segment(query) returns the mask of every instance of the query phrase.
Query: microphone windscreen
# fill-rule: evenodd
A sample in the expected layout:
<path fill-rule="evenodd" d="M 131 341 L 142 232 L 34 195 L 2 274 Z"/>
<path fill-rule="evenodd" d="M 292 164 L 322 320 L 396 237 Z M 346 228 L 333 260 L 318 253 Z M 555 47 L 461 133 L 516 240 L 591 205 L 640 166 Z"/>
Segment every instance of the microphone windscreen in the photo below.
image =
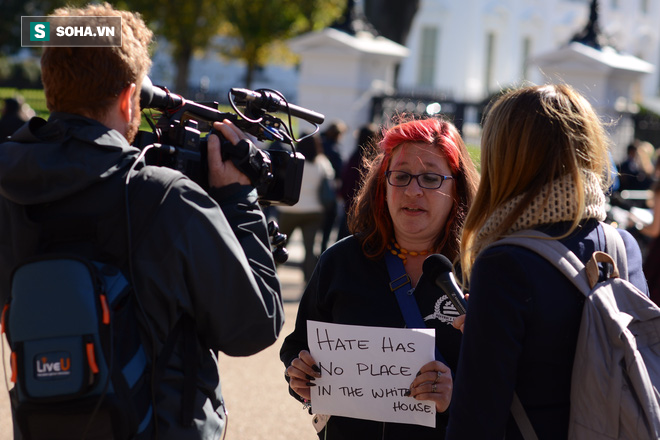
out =
<path fill-rule="evenodd" d="M 423 273 L 430 275 L 436 276 L 441 273 L 453 271 L 453 265 L 449 259 L 445 256 L 441 254 L 433 254 L 426 258 L 423 264 Z"/>

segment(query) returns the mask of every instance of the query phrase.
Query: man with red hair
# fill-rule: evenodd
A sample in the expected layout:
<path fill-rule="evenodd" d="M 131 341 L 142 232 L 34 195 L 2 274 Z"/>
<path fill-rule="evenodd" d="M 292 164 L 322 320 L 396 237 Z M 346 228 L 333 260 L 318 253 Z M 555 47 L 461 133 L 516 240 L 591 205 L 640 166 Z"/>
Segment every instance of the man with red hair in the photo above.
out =
<path fill-rule="evenodd" d="M 246 176 L 229 161 L 222 162 L 218 136 L 211 136 L 208 142 L 209 191 L 205 190 L 178 171 L 144 164 L 138 149 L 130 145 L 140 125 L 140 86 L 150 66 L 148 48 L 152 34 L 138 14 L 115 10 L 106 4 L 54 11 L 56 16 L 120 16 L 122 20 L 122 45 L 118 47 L 47 47 L 42 56 L 42 75 L 50 116 L 48 121 L 35 117 L 0 148 L 0 301 L 10 292 L 10 272 L 28 258 L 43 252 L 76 250 L 94 259 L 117 265 L 132 282 L 139 305 L 143 342 L 158 358 L 173 333 L 181 335 L 173 342 L 173 352 L 155 372 L 151 389 L 155 420 L 154 439 L 219 439 L 227 422 L 220 389 L 216 352 L 243 357 L 255 353 L 276 342 L 283 320 L 280 286 L 271 252 L 265 219 L 257 203 L 257 194 Z M 51 438 L 74 438 L 78 425 L 62 412 L 51 429 Z M 247 137 L 227 120 L 214 126 L 227 140 L 235 144 Z M 68 429 L 71 435 L 57 436 L 56 429 Z M 190 332 L 173 332 L 179 323 Z M 193 371 L 192 382 L 185 379 L 188 371 Z"/>

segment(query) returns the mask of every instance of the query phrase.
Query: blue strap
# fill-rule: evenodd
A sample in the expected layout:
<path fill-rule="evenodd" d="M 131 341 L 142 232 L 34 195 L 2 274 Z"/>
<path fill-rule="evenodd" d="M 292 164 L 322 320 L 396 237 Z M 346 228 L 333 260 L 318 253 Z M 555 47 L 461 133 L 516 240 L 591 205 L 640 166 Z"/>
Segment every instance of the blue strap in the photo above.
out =
<path fill-rule="evenodd" d="M 394 292 L 406 324 L 407 328 L 427 328 L 416 301 L 410 278 L 405 271 L 403 261 L 398 257 L 387 251 L 385 259 L 388 271 L 391 280 L 390 284 L 390 290 Z M 447 365 L 447 363 L 435 345 L 435 359 Z"/>

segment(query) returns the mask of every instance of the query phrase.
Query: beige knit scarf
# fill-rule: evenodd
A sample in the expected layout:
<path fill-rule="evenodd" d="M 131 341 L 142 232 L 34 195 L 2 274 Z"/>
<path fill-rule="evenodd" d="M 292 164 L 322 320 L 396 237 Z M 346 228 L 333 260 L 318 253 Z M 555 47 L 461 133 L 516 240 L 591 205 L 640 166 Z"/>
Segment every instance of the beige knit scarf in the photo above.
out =
<path fill-rule="evenodd" d="M 522 230 L 532 228 L 539 225 L 574 220 L 578 209 L 575 196 L 581 189 L 577 188 L 570 175 L 565 176 L 546 185 L 509 229 L 504 234 L 509 234 Z M 606 218 L 605 203 L 605 197 L 601 187 L 601 182 L 598 176 L 590 172 L 584 172 L 585 207 L 579 218 L 583 219 L 594 218 L 601 221 Z M 494 211 L 476 236 L 474 254 L 476 256 L 482 248 L 497 238 L 491 235 L 504 220 L 518 205 L 523 198 L 524 194 L 517 196 Z"/>

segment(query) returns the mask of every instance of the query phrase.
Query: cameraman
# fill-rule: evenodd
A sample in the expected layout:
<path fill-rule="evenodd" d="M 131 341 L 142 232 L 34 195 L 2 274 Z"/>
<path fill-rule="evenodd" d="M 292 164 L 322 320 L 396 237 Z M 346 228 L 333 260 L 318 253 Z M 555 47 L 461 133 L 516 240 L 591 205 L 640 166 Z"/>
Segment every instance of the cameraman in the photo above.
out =
<path fill-rule="evenodd" d="M 67 249 L 90 249 L 95 258 L 114 262 L 130 275 L 143 310 L 143 340 L 153 354 L 159 355 L 179 322 L 184 324 L 172 352 L 153 386 L 158 439 L 220 439 L 227 421 L 221 394 L 216 355 L 218 350 L 233 356 L 248 356 L 274 344 L 282 327 L 283 315 L 280 288 L 271 252 L 265 219 L 257 203 L 256 191 L 230 161 L 222 162 L 219 139 L 212 135 L 208 141 L 209 193 L 177 171 L 136 162 L 141 151 L 131 145 L 140 124 L 140 85 L 151 64 L 147 51 L 153 35 L 138 14 L 114 10 L 108 3 L 79 9 L 59 8 L 54 16 L 122 16 L 122 47 L 47 47 L 42 56 L 42 77 L 50 115 L 48 121 L 34 117 L 0 148 L 0 300 L 3 305 L 9 292 L 11 270 L 32 255 L 65 245 Z M 235 144 L 247 136 L 227 121 L 214 124 L 227 140 Z M 193 344 L 186 344 L 186 327 L 191 328 Z"/>

